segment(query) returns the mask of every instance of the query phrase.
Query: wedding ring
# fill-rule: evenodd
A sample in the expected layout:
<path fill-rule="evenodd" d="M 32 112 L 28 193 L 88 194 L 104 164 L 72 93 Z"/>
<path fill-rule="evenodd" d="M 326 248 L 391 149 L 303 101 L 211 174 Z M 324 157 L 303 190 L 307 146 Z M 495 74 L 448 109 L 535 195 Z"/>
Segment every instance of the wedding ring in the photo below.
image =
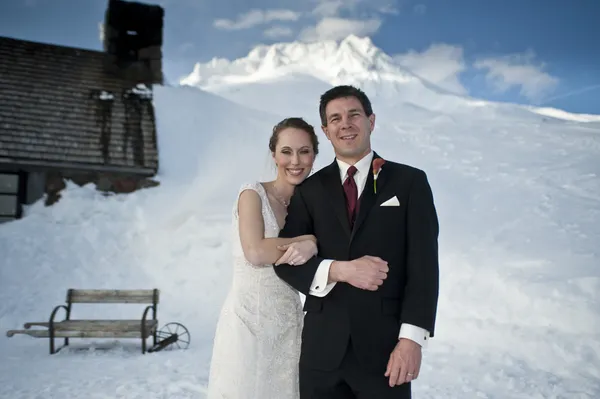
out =
<path fill-rule="evenodd" d="M 415 374 L 409 373 L 407 373 L 408 376 L 412 376 Z"/>

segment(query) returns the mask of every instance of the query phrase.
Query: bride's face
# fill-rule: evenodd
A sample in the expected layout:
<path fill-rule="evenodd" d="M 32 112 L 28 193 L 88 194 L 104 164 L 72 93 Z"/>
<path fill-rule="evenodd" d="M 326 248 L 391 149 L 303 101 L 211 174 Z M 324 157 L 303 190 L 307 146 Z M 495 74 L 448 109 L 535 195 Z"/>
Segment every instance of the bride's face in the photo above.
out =
<path fill-rule="evenodd" d="M 295 128 L 287 128 L 279 132 L 275 152 L 273 155 L 277 168 L 278 178 L 286 180 L 289 184 L 296 185 L 300 183 L 307 177 L 311 170 L 314 162 L 315 156 L 311 140 L 309 134 L 303 130 Z"/>

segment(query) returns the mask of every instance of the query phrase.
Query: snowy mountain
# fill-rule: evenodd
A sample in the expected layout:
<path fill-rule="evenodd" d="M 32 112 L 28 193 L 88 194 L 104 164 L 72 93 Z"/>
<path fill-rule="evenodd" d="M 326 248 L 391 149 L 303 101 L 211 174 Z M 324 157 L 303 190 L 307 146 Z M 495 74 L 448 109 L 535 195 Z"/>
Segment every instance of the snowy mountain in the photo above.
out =
<path fill-rule="evenodd" d="M 396 80 L 403 82 L 409 81 L 412 77 L 397 66 L 389 56 L 374 46 L 369 38 L 361 38 L 351 35 L 340 42 L 332 41 L 309 43 L 296 42 L 275 44 L 270 46 L 262 45 L 255 47 L 246 57 L 233 61 L 216 58 L 206 64 L 196 63 L 193 72 L 180 83 L 205 87 L 244 81 L 249 82 L 264 79 L 268 79 L 293 72 L 298 72 L 311 75 L 328 83 L 334 85 L 350 77 L 365 79 L 371 78 L 391 81 Z"/>
<path fill-rule="evenodd" d="M 495 113 L 504 112 L 511 116 L 517 113 L 540 120 L 537 116 L 541 115 L 559 119 L 583 122 L 600 122 L 600 116 L 572 114 L 561 110 L 494 103 L 451 92 L 423 79 L 398 61 L 374 45 L 370 38 L 351 35 L 341 41 L 301 42 L 278 43 L 271 45 L 258 45 L 249 52 L 247 56 L 233 60 L 214 58 L 206 63 L 196 63 L 191 73 L 179 81 L 181 85 L 196 87 L 216 94 L 249 107 L 284 114 L 294 114 L 308 107 L 314 108 L 318 95 L 331 86 L 339 84 L 352 84 L 362 88 L 369 94 L 376 108 L 397 108 L 403 106 L 413 110 L 432 110 L 439 114 L 450 112 L 486 112 L 493 109 Z M 282 104 L 278 97 L 283 85 L 286 91 L 297 93 L 297 97 Z M 258 90 L 265 93 L 264 102 L 256 103 L 254 93 Z"/>
<path fill-rule="evenodd" d="M 449 93 L 424 81 L 374 45 L 368 37 L 362 38 L 351 35 L 340 41 L 327 41 L 310 43 L 296 42 L 257 46 L 245 57 L 232 61 L 216 58 L 205 64 L 196 63 L 191 74 L 181 80 L 180 84 L 197 87 L 207 91 L 213 92 L 248 106 L 256 107 L 255 102 L 246 98 L 245 91 L 255 91 L 257 85 L 263 90 L 271 91 L 271 85 L 281 86 L 283 80 L 289 89 L 298 90 L 304 95 L 303 87 L 310 85 L 322 88 L 343 83 L 356 85 L 362 88 L 381 103 L 391 100 L 440 111 L 449 107 L 468 106 L 481 102 Z M 281 111 L 276 92 L 272 91 L 272 101 L 262 105 Z"/>
<path fill-rule="evenodd" d="M 256 48 L 246 57 L 236 61 L 218 60 L 196 66 L 180 87 L 156 87 L 155 98 L 160 164 L 160 186 L 128 195 L 102 196 L 91 187 L 69 186 L 58 203 L 46 209 L 42 201 L 28 208 L 24 219 L 0 227 L 0 329 L 18 329 L 25 321 L 46 321 L 53 307 L 63 302 L 67 288 L 160 288 L 159 326 L 174 321 L 183 323 L 192 333 L 189 350 L 140 355 L 138 339 L 116 343 L 94 340 L 94 345 L 112 345 L 111 351 L 66 351 L 49 358 L 46 341 L 23 336 L 0 339 L 0 397 L 31 398 L 43 390 L 45 396 L 96 397 L 125 398 L 151 397 L 203 398 L 216 319 L 230 282 L 231 209 L 241 182 L 272 177 L 273 169 L 267 142 L 273 125 L 285 116 L 301 115 L 318 127 L 318 97 L 335 83 L 359 83 L 372 99 L 377 117 L 372 146 L 381 156 L 425 169 L 431 182 L 440 219 L 441 288 L 437 335 L 425 350 L 421 374 L 414 386 L 415 396 L 426 399 L 499 398 L 564 398 L 591 399 L 600 397 L 600 296 L 600 183 L 600 117 L 506 104 L 497 104 L 447 93 L 403 69 L 366 39 L 350 37 L 340 43 L 284 44 Z M 74 315 L 139 317 L 138 307 L 84 307 L 74 307 Z M 331 162 L 334 156 L 328 140 L 320 133 L 320 151 L 315 170 Z M 84 347 L 89 341 L 73 339 L 71 345 Z"/>

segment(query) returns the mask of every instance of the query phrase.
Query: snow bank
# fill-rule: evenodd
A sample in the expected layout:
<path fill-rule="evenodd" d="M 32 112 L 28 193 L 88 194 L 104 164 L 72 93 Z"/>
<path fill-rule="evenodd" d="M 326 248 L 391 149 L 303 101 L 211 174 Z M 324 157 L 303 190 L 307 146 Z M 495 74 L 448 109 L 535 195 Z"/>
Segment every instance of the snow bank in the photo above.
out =
<path fill-rule="evenodd" d="M 537 118 L 481 105 L 470 114 L 449 109 L 440 113 L 400 102 L 376 108 L 378 122 L 373 137 L 374 147 L 383 157 L 425 168 L 431 180 L 441 222 L 441 293 L 437 335 L 425 352 L 421 377 L 415 384 L 415 393 L 422 398 L 508 397 L 513 398 L 593 398 L 600 395 L 600 362 L 599 311 L 600 173 L 600 129 L 581 126 L 576 122 L 546 124 Z M 45 321 L 54 306 L 63 302 L 67 288 L 159 288 L 162 294 L 159 309 L 160 324 L 178 320 L 191 331 L 192 342 L 189 350 L 140 356 L 137 340 L 114 343 L 112 351 L 83 353 L 67 351 L 51 357 L 47 356 L 47 341 L 23 336 L 0 339 L 0 397 L 29 398 L 44 390 L 44 397 L 177 398 L 202 397 L 208 371 L 215 321 L 230 280 L 230 211 L 240 183 L 270 175 L 267 142 L 273 125 L 292 111 L 318 125 L 317 99 L 303 96 L 322 91 L 322 82 L 306 80 L 302 98 L 292 88 L 298 82 L 292 77 L 271 83 L 273 91 L 263 91 L 259 82 L 229 88 L 230 99 L 192 88 L 158 87 L 155 96 L 159 134 L 160 186 L 127 195 L 102 196 L 91 187 L 68 186 L 60 202 L 46 209 L 40 202 L 28 209 L 26 218 L 0 227 L 0 329 L 20 328 L 25 321 Z M 75 306 L 74 316 L 140 316 L 139 306 Z M 332 161 L 330 145 L 321 133 L 322 152 L 316 166 L 320 167 Z M 295 107 L 270 108 L 273 103 Z M 87 342 L 73 339 L 74 347 Z M 253 108 L 243 105 L 252 99 Z"/>

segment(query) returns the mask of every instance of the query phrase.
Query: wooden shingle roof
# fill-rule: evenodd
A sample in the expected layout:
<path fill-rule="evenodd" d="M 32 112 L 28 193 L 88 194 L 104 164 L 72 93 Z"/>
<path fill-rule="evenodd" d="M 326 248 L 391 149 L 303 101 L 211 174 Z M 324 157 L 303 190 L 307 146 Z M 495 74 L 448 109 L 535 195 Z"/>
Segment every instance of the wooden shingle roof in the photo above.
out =
<path fill-rule="evenodd" d="M 158 167 L 155 118 L 150 89 L 136 86 L 139 82 L 129 81 L 106 72 L 104 66 L 108 56 L 103 52 L 53 45 L 0 37 L 0 164 L 8 164 L 23 167 L 31 166 L 52 167 L 75 170 L 89 170 L 147 175 L 154 175 Z"/>

